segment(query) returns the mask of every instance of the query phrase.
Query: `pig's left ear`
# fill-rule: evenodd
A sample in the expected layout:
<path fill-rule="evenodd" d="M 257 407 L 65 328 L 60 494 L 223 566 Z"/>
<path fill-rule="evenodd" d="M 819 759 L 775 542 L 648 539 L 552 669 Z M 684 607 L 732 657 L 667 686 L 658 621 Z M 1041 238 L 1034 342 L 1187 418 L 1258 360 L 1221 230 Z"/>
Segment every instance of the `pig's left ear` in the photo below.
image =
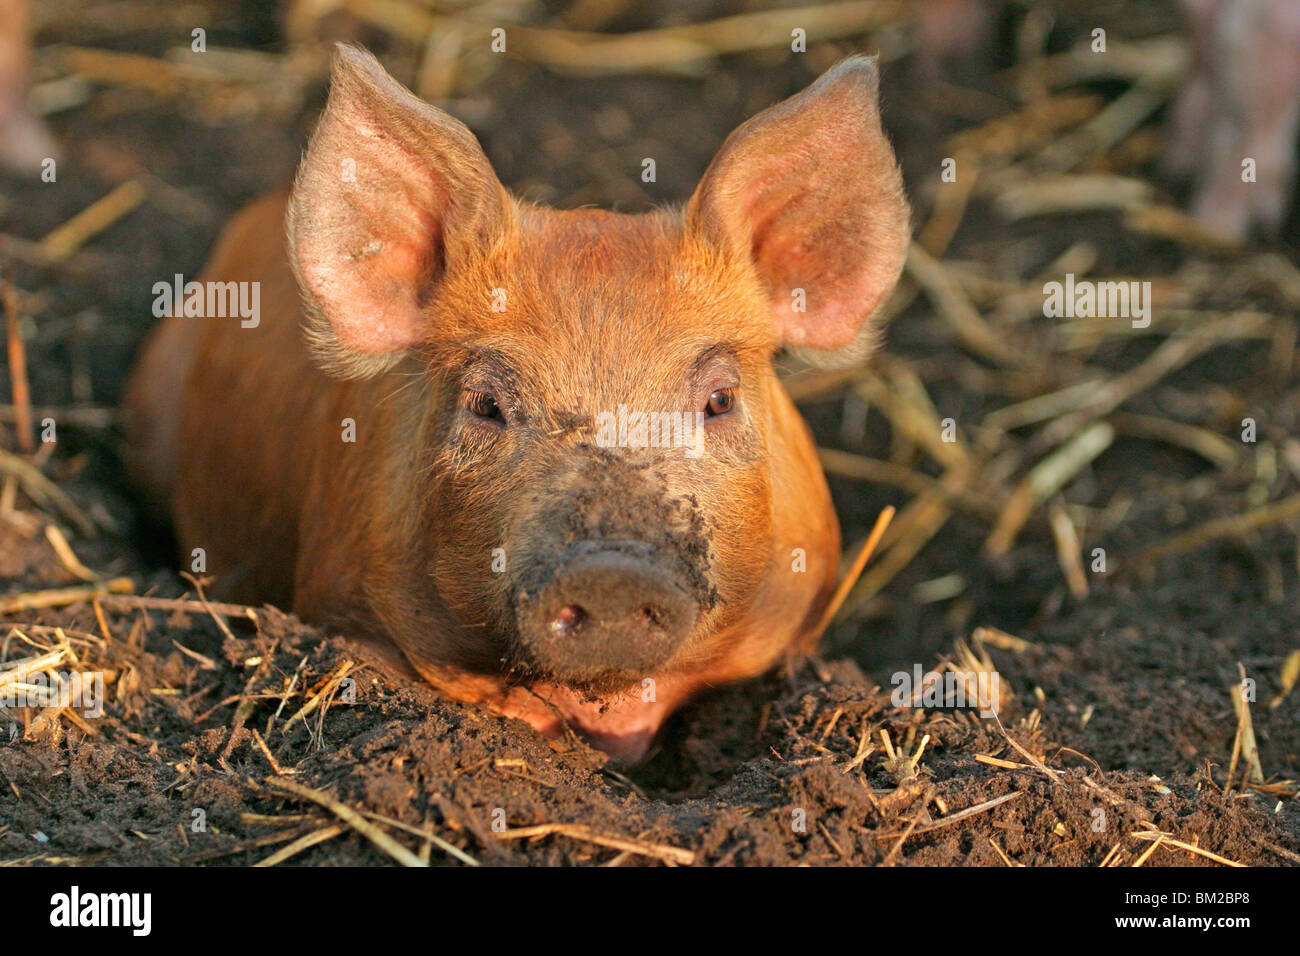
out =
<path fill-rule="evenodd" d="M 909 236 L 909 212 L 896 159 L 881 127 L 878 105 L 878 76 L 875 58 L 852 56 L 834 67 L 807 89 L 750 119 L 730 135 L 706 172 L 684 214 L 688 226 L 748 257 L 768 289 L 779 338 L 784 345 L 831 349 L 848 345 L 895 285 L 905 259 Z"/>
<path fill-rule="evenodd" d="M 452 116 L 420 100 L 390 77 L 375 58 L 358 47 L 339 46 L 334 59 L 328 103 L 300 167 L 289 206 L 288 227 L 290 260 L 304 295 L 310 343 L 319 365 L 345 377 L 363 377 L 384 371 L 429 336 L 423 315 L 449 268 L 474 259 L 505 228 L 510 212 L 508 196 L 471 131 Z"/>

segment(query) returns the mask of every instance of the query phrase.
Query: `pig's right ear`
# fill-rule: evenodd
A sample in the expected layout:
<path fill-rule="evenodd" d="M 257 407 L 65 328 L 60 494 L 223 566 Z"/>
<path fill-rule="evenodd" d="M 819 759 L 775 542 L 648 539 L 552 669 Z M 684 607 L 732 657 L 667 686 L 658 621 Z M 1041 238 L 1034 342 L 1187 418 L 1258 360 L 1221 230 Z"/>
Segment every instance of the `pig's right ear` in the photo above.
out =
<path fill-rule="evenodd" d="M 510 200 L 472 133 L 456 119 L 417 98 L 388 75 L 374 57 L 359 48 L 339 46 L 334 59 L 328 103 L 301 164 L 288 209 L 289 258 L 305 299 L 309 340 L 318 362 L 328 371 L 350 378 L 382 373 L 429 334 L 421 318 L 449 263 L 472 256 L 504 228 Z"/>
<path fill-rule="evenodd" d="M 769 296 L 777 336 L 782 345 L 834 350 L 852 343 L 897 282 L 909 241 L 909 211 L 893 151 L 882 129 L 878 107 L 878 74 L 875 58 L 852 56 L 835 66 L 807 89 L 748 120 L 728 138 L 706 172 L 685 212 L 686 225 L 750 261 Z"/>

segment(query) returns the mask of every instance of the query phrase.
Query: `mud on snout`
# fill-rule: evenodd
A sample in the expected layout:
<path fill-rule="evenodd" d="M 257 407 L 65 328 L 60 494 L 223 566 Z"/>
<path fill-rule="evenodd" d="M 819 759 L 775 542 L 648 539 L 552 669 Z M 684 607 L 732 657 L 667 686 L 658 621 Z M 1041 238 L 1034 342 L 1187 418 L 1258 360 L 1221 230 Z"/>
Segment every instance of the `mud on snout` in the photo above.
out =
<path fill-rule="evenodd" d="M 708 617 L 721 601 L 712 578 L 708 526 L 694 494 L 670 491 L 670 483 L 652 454 L 638 458 L 590 447 L 574 465 L 564 469 L 524 507 L 516 526 L 519 543 L 510 593 L 516 635 L 509 660 L 513 677 L 522 680 L 550 680 L 598 695 L 623 690 L 658 671 L 680 650 L 707 630 Z"/>

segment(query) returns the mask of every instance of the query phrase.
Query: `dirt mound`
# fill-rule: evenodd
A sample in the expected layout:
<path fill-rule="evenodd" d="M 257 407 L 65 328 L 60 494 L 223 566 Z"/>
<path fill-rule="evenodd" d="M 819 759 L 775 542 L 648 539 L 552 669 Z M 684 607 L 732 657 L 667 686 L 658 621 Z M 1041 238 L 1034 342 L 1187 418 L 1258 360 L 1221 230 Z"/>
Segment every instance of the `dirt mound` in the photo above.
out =
<path fill-rule="evenodd" d="M 321 636 L 273 609 L 227 618 L 228 636 L 202 611 L 102 610 L 112 642 L 82 630 L 96 617 L 85 605 L 62 612 L 32 639 L 57 648 L 62 635 L 81 667 L 107 673 L 106 714 L 78 725 L 43 717 L 11 729 L 18 737 L 0 749 L 3 856 L 45 862 L 147 864 L 247 864 L 291 848 L 294 863 L 342 865 L 420 859 L 508 864 L 693 863 L 748 865 L 862 863 L 1088 865 L 1136 860 L 1165 834 L 1147 865 L 1209 863 L 1174 840 L 1242 863 L 1279 864 L 1300 853 L 1300 816 L 1291 800 L 1277 813 L 1267 795 L 1226 793 L 1214 781 L 1228 760 L 1235 724 L 1226 686 L 1212 692 L 1143 661 L 1179 659 L 1209 641 L 1138 639 L 1121 602 L 1099 602 L 1113 637 L 1080 621 L 1092 639 L 990 651 L 1014 696 L 1004 699 L 999 722 L 965 709 L 901 708 L 851 661 L 809 662 L 795 673 L 722 689 L 675 717 L 647 763 L 622 773 L 576 737 L 554 747 L 526 725 L 439 699 L 422 686 L 386 679 L 367 649 Z M 1285 711 L 1256 711 L 1264 760 L 1296 761 L 1297 725 Z M 1215 661 L 1266 654 L 1247 624 L 1219 639 Z M 335 814 L 330 800 L 352 809 L 403 849 L 356 831 L 357 817 Z"/>

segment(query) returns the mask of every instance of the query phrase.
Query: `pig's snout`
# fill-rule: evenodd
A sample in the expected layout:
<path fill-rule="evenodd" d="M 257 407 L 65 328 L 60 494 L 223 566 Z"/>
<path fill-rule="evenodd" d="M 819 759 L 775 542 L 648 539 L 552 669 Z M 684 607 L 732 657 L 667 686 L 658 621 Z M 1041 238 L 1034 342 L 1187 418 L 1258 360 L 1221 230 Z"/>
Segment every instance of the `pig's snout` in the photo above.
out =
<path fill-rule="evenodd" d="M 533 662 L 557 678 L 581 681 L 615 673 L 628 676 L 649 674 L 665 663 L 690 635 L 701 608 L 682 582 L 640 547 L 605 543 L 588 543 L 571 550 L 570 555 L 558 565 L 548 581 L 534 593 L 521 592 L 516 601 L 516 616 L 521 643 Z"/>

